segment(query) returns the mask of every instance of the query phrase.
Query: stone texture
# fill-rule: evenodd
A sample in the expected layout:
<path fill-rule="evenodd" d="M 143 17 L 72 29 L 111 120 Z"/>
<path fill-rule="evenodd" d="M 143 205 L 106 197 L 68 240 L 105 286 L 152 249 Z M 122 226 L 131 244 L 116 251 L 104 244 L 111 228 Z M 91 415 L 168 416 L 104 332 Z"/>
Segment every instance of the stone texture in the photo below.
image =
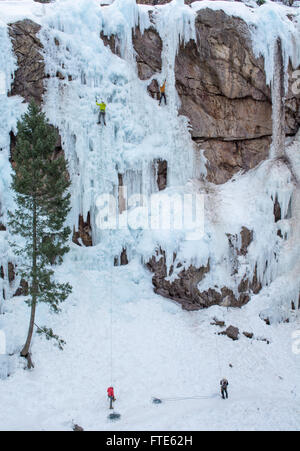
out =
<path fill-rule="evenodd" d="M 263 160 L 267 159 L 269 152 L 269 148 L 271 141 L 271 136 L 256 139 L 231 141 L 223 141 L 219 139 L 202 140 L 196 139 L 194 140 L 199 143 L 198 148 L 198 152 L 204 149 L 204 155 L 208 161 L 206 166 L 207 170 L 207 181 L 217 184 L 220 184 L 224 183 L 233 177 L 238 171 L 247 171 L 255 167 Z"/>
<path fill-rule="evenodd" d="M 160 191 L 164 190 L 167 186 L 168 168 L 168 164 L 166 160 L 164 160 L 158 159 L 160 160 L 156 160 L 155 164 L 156 168 L 156 174 L 157 184 L 159 191 Z"/>
<path fill-rule="evenodd" d="M 220 327 L 225 327 L 225 323 L 224 321 L 220 321 L 215 318 L 214 317 L 214 322 L 211 323 L 211 325 L 214 325 Z"/>
<path fill-rule="evenodd" d="M 114 261 L 114 265 L 115 267 L 119 266 L 123 266 L 128 265 L 129 262 L 127 254 L 127 249 L 125 248 L 123 248 L 121 254 L 119 256 L 115 256 Z"/>
<path fill-rule="evenodd" d="M 198 13 L 196 20 L 197 42 L 191 41 L 185 46 L 181 47 L 176 60 L 176 77 L 177 89 L 181 97 L 182 105 L 181 112 L 190 118 L 193 129 L 192 134 L 194 138 L 213 138 L 233 140 L 252 139 L 271 134 L 272 129 L 270 91 L 266 86 L 263 58 L 257 60 L 253 55 L 248 27 L 241 19 L 228 16 L 222 11 L 213 11 L 208 8 Z"/>
<path fill-rule="evenodd" d="M 227 16 L 224 12 L 206 9 L 199 12 L 196 20 L 197 42 L 191 41 L 186 45 L 180 47 L 175 66 L 176 85 L 181 101 L 180 113 L 188 117 L 192 126 L 192 137 L 199 145 L 199 151 L 204 149 L 204 155 L 207 159 L 208 180 L 216 184 L 224 183 L 240 170 L 246 171 L 254 167 L 268 157 L 272 131 L 272 105 L 270 88 L 266 84 L 263 59 L 255 57 L 252 50 L 250 35 L 247 24 L 238 18 Z M 291 91 L 292 78 L 286 105 L 286 133 L 292 135 L 296 133 L 300 125 L 299 100 Z"/>
<path fill-rule="evenodd" d="M 5 273 L 7 273 L 7 278 L 10 285 L 12 285 L 16 278 L 16 274 L 17 272 L 16 267 L 12 262 L 8 262 L 6 272 L 4 269 L 3 265 L 0 266 L 0 277 L 1 279 L 5 279 Z M 15 296 L 27 296 L 28 294 L 28 282 L 23 279 L 21 279 L 19 287 L 16 291 L 14 295 Z M 3 291 L 3 299 L 6 299 L 6 294 L 4 288 Z"/>
<path fill-rule="evenodd" d="M 78 229 L 76 232 L 74 227 L 72 240 L 74 243 L 80 246 L 85 245 L 83 246 L 89 247 L 93 245 L 92 238 L 92 233 L 90 217 L 90 213 L 88 213 L 87 218 L 85 221 L 82 215 L 79 216 L 78 225 Z"/>
<path fill-rule="evenodd" d="M 142 34 L 138 28 L 136 28 L 133 34 L 133 43 L 134 49 L 136 53 L 136 58 L 139 78 L 142 80 L 146 80 L 152 77 L 156 72 L 161 72 L 162 66 L 162 41 L 157 31 L 153 28 L 146 29 L 143 34 Z"/>
<path fill-rule="evenodd" d="M 20 285 L 18 289 L 16 291 L 14 295 L 15 296 L 28 296 L 29 290 L 28 284 L 26 280 L 22 279 L 21 280 Z"/>
<path fill-rule="evenodd" d="M 233 292 L 225 286 L 218 291 L 212 288 L 206 291 L 199 292 L 198 285 L 203 279 L 205 275 L 210 271 L 210 266 L 208 262 L 207 266 L 196 268 L 191 265 L 186 269 L 179 271 L 178 277 L 172 282 L 166 279 L 173 274 L 176 257 L 175 253 L 173 259 L 174 265 L 171 266 L 169 273 L 167 269 L 165 252 L 161 249 L 148 261 L 147 266 L 150 271 L 154 273 L 152 281 L 154 286 L 155 293 L 167 298 L 171 299 L 181 304 L 183 309 L 191 311 L 206 308 L 215 305 L 221 305 L 227 307 L 240 307 L 246 304 L 250 298 L 249 294 L 251 289 L 251 283 L 245 284 L 245 290 L 241 289 L 239 296 L 236 298 Z M 177 269 L 183 265 L 177 263 Z"/>
<path fill-rule="evenodd" d="M 112 52 L 120 57 L 121 55 L 121 50 L 120 43 L 119 39 L 115 35 L 107 36 L 101 30 L 100 37 L 103 41 L 105 46 L 108 46 Z"/>
<path fill-rule="evenodd" d="M 145 33 L 141 33 L 140 29 L 136 27 L 132 34 L 132 40 L 134 49 L 136 53 L 136 59 L 138 71 L 138 75 L 141 80 L 146 80 L 151 78 L 156 73 L 161 72 L 162 64 L 162 41 L 157 31 L 152 27 L 143 31 Z M 114 35 L 107 36 L 101 31 L 100 36 L 106 46 L 108 46 L 113 53 L 121 57 L 121 44 L 118 37 Z M 157 89 L 159 93 L 159 88 L 157 84 Z"/>
<path fill-rule="evenodd" d="M 12 24 L 10 24 L 9 31 L 13 46 L 13 50 L 17 57 L 18 68 L 15 73 L 15 76 L 10 95 L 20 95 L 28 102 L 33 99 L 39 104 L 41 104 L 44 91 L 45 66 L 42 55 L 41 56 L 42 45 L 37 36 L 41 26 L 28 19 L 26 19 Z"/>
<path fill-rule="evenodd" d="M 150 96 L 155 99 L 159 100 L 160 96 L 159 84 L 157 80 L 155 79 L 153 79 L 149 85 L 148 84 L 147 90 Z"/>
<path fill-rule="evenodd" d="M 236 244 L 238 243 L 238 237 L 237 235 L 227 234 L 228 239 L 230 247 L 233 249 L 237 256 L 242 256 L 240 255 L 246 256 L 248 251 L 248 247 L 249 247 L 253 240 L 253 231 L 245 227 L 242 227 L 240 234 L 241 240 L 241 245 L 239 248 Z"/>
<path fill-rule="evenodd" d="M 294 69 L 290 63 L 288 70 L 289 80 L 289 84 L 288 91 L 286 95 L 286 100 L 285 104 L 286 112 L 285 118 L 286 126 L 286 133 L 290 135 L 294 135 L 298 132 L 300 124 L 300 94 L 296 95 L 293 91 L 294 84 L 296 80 L 293 76 Z M 299 87 L 299 83 L 296 83 L 298 89 Z"/>
<path fill-rule="evenodd" d="M 229 326 L 226 330 L 225 333 L 228 337 L 235 341 L 238 340 L 239 334 L 239 329 L 233 326 Z"/>
<path fill-rule="evenodd" d="M 123 249 L 120 256 L 120 265 L 123 266 L 128 265 L 129 261 L 128 262 L 127 252 L 126 248 L 123 248 Z"/>
<path fill-rule="evenodd" d="M 244 336 L 250 339 L 252 339 L 254 336 L 254 334 L 249 332 L 245 332 L 244 330 L 243 334 Z"/>
<path fill-rule="evenodd" d="M 274 219 L 276 223 L 282 219 L 282 216 L 281 207 L 277 197 L 276 198 L 274 204 Z"/>
<path fill-rule="evenodd" d="M 9 283 L 12 283 L 15 279 L 15 268 L 13 264 L 14 263 L 8 262 L 8 277 Z"/>

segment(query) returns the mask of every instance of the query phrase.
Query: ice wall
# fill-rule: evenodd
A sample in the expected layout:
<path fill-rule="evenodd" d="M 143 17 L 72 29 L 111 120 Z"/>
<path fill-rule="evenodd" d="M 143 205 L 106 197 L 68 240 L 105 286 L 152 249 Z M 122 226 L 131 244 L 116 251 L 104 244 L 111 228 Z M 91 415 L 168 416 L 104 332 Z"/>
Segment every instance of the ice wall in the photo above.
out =
<path fill-rule="evenodd" d="M 13 200 L 10 189 L 11 177 L 11 166 L 9 161 L 10 153 L 10 131 L 15 130 L 17 118 L 22 110 L 21 103 L 22 99 L 15 97 L 8 97 L 16 67 L 16 60 L 12 48 L 6 24 L 0 20 L 0 115 L 1 119 L 0 124 L 0 224 L 5 226 L 7 222 L 7 209 L 12 207 Z M 12 288 L 8 281 L 8 262 L 14 261 L 11 251 L 8 244 L 8 232 L 0 229 L 0 265 L 5 279 L 0 278 L 0 312 L 2 311 L 3 305 L 3 292 L 9 298 L 12 293 Z"/>
<path fill-rule="evenodd" d="M 69 162 L 73 185 L 72 189 L 73 205 L 71 224 L 77 225 L 78 216 L 81 212 L 85 217 L 90 210 L 92 218 L 95 244 L 99 243 L 103 237 L 102 232 L 97 231 L 95 222 L 97 214 L 96 202 L 99 195 L 116 192 L 118 185 L 118 174 L 122 173 L 130 194 L 141 193 L 148 195 L 157 190 L 153 167 L 154 159 L 167 159 L 169 164 L 168 180 L 169 184 L 185 184 L 192 174 L 193 163 L 193 145 L 186 126 L 186 118 L 178 118 L 173 102 L 161 109 L 156 102 L 148 96 L 145 83 L 138 79 L 132 43 L 132 31 L 138 24 L 142 29 L 150 25 L 148 10 L 137 6 L 134 0 L 115 1 L 113 5 L 101 9 L 96 1 L 88 2 L 81 0 L 74 5 L 69 1 L 61 2 L 60 8 L 54 8 L 45 21 L 40 37 L 44 46 L 45 70 L 51 75 L 47 82 L 47 92 L 45 97 L 44 108 L 51 122 L 59 128 L 62 137 L 63 147 Z M 118 36 L 122 45 L 122 59 L 112 53 L 109 48 L 105 47 L 100 37 L 101 30 L 107 35 L 114 34 Z M 174 71 L 170 69 L 165 55 L 164 76 L 168 78 L 168 97 L 177 101 L 174 77 Z M 107 104 L 107 127 L 101 127 L 97 123 L 97 115 L 96 98 L 104 100 Z M 161 28 L 171 27 L 172 17 L 165 11 L 161 20 Z M 174 64 L 177 44 L 174 42 L 170 64 Z M 188 40 L 191 35 L 191 23 L 189 14 Z M 178 33 L 184 31 L 185 26 L 180 22 Z M 57 72 L 61 73 L 65 80 L 56 77 Z M 68 14 L 71 7 L 73 14 Z M 178 17 L 185 16 L 178 13 Z"/>
<path fill-rule="evenodd" d="M 268 83 L 274 79 L 274 46 L 280 36 L 282 44 L 282 63 L 285 70 L 290 59 L 295 67 L 300 61 L 298 20 L 290 21 L 283 6 L 274 4 L 252 9 L 235 2 L 194 2 L 190 8 L 181 0 L 176 0 L 166 5 L 153 8 L 150 22 L 149 7 L 136 4 L 135 0 L 115 0 L 110 6 L 100 7 L 97 0 L 61 0 L 45 6 L 46 14 L 38 16 L 42 27 L 40 34 L 46 71 L 48 75 L 43 107 L 51 123 L 58 127 L 72 180 L 72 211 L 68 219 L 70 226 L 77 226 L 79 214 L 85 218 L 90 211 L 94 248 L 80 249 L 74 246 L 66 259 L 75 269 L 97 269 L 113 264 L 114 259 L 126 247 L 129 259 L 137 258 L 143 261 L 152 256 L 158 246 L 165 249 L 169 266 L 173 261 L 174 252 L 179 263 L 186 267 L 207 265 L 209 260 L 212 269 L 198 289 L 205 290 L 213 286 L 219 288 L 226 286 L 235 292 L 245 273 L 251 279 L 256 268 L 258 277 L 264 286 L 271 285 L 280 275 L 279 257 L 283 241 L 278 237 L 279 225 L 287 243 L 291 235 L 291 226 L 288 213 L 294 186 L 290 171 L 283 162 L 268 162 L 245 175 L 239 175 L 223 186 L 217 187 L 198 180 L 190 182 L 193 177 L 205 177 L 205 157 L 195 160 L 194 148 L 188 129 L 188 119 L 177 114 L 180 101 L 175 88 L 174 64 L 178 45 L 195 38 L 195 19 L 197 12 L 203 8 L 222 9 L 228 14 L 241 17 L 249 24 L 255 53 L 264 56 Z M 189 239 L 189 231 L 145 231 L 128 226 L 118 230 L 108 231 L 96 227 L 102 196 L 112 194 L 116 197 L 115 209 L 120 212 L 119 181 L 127 188 L 127 195 L 143 194 L 148 198 L 151 194 L 172 196 L 199 192 L 205 195 L 205 234 L 197 242 Z M 1 187 L 1 202 L 7 206 L 11 201 L 9 186 L 10 168 L 9 161 L 9 131 L 15 130 L 16 122 L 26 107 L 19 98 L 7 97 L 12 75 L 16 67 L 5 24 L 0 24 L 0 70 L 5 71 L 5 93 L 0 96 L 0 110 L 4 119 L 0 125 L 2 144 L 0 155 Z M 147 93 L 147 83 L 138 78 L 131 32 L 138 26 L 142 31 L 151 25 L 156 27 L 163 41 L 162 70 L 156 77 L 161 83 L 166 77 L 168 105 L 160 107 Z M 241 255 L 234 263 L 227 237 L 228 233 L 237 236 L 236 247 L 240 246 L 239 237 L 243 225 L 255 233 L 247 257 Z M 156 163 L 159 158 L 168 162 L 167 189 L 162 193 L 158 193 Z M 121 43 L 121 58 L 111 52 L 100 38 L 101 31 L 107 36 L 116 35 Z M 107 102 L 107 127 L 97 125 L 96 99 Z M 276 198 L 282 210 L 282 222 L 274 224 L 274 204 Z M 8 254 L 6 232 L 1 232 L 3 255 Z M 138 217 L 139 211 L 133 205 L 129 210 Z M 239 271 L 232 275 L 233 263 Z"/>

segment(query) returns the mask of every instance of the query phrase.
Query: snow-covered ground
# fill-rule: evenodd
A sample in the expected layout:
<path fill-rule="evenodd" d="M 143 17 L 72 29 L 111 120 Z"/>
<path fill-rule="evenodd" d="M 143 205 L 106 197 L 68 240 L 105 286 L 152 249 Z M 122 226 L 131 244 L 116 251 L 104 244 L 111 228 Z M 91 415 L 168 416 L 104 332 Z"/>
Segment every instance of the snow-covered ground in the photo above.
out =
<path fill-rule="evenodd" d="M 0 430 L 70 430 L 73 421 L 90 430 L 300 430 L 299 417 L 300 387 L 299 379 L 300 356 L 292 353 L 292 334 L 296 328 L 295 324 L 266 325 L 257 315 L 259 306 L 252 304 L 240 310 L 228 310 L 216 307 L 200 312 L 184 312 L 178 305 L 152 294 L 150 277 L 134 263 L 127 267 L 115 268 L 111 271 L 79 271 L 76 275 L 67 264 L 60 271 L 61 277 L 70 281 L 74 288 L 74 293 L 59 316 L 52 316 L 39 309 L 37 322 L 42 324 L 45 319 L 68 342 L 64 351 L 60 351 L 50 343 L 41 338 L 35 338 L 32 351 L 37 368 L 31 372 L 22 370 L 24 362 L 12 356 L 13 375 L 0 383 L 1 410 L 0 415 Z M 28 313 L 22 299 L 15 299 L 9 303 L 9 311 L 1 321 L 7 331 L 9 352 L 15 351 L 14 345 L 22 342 L 27 326 Z M 107 420 L 108 408 L 106 389 L 110 384 L 110 316 L 111 300 L 113 307 L 113 382 L 117 396 L 116 410 L 123 415 L 119 422 L 113 424 Z M 256 338 L 266 338 L 271 344 L 242 336 L 237 343 L 226 337 L 216 335 L 221 329 L 209 324 L 214 316 L 245 331 L 254 332 Z M 151 396 L 167 398 L 201 396 L 209 398 L 202 399 L 169 401 L 157 406 L 151 403 Z M 219 381 L 224 375 L 229 379 L 229 401 L 223 401 L 219 396 Z"/>

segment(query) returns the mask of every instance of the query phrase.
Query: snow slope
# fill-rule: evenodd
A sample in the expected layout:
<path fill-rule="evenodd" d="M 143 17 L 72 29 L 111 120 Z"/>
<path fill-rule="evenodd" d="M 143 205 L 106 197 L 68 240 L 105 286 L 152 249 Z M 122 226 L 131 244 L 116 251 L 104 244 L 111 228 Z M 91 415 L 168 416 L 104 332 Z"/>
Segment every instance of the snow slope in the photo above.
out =
<path fill-rule="evenodd" d="M 183 312 L 178 305 L 152 294 L 150 277 L 135 262 L 128 267 L 115 268 L 111 271 L 82 271 L 75 274 L 67 263 L 60 271 L 60 278 L 70 280 L 74 288 L 74 293 L 57 318 L 39 308 L 38 321 L 43 324 L 44 320 L 66 339 L 67 345 L 63 353 L 42 338 L 35 338 L 33 348 L 36 369 L 32 372 L 24 372 L 21 368 L 24 363 L 12 356 L 13 376 L 0 382 L 0 395 L 3 408 L 0 413 L 0 430 L 70 430 L 74 421 L 88 430 L 293 430 L 299 430 L 299 380 L 300 358 L 292 352 L 292 333 L 294 325 L 267 326 L 258 316 L 253 306 L 227 312 L 220 307 L 198 312 Z M 16 344 L 22 342 L 27 326 L 23 319 L 28 314 L 20 298 L 14 301 L 1 323 L 9 333 L 8 352 L 16 351 Z M 110 384 L 110 321 L 109 312 L 111 299 L 113 304 L 113 381 L 116 391 L 116 410 L 122 414 L 121 422 L 111 423 L 107 421 L 108 407 L 105 388 Z M 269 339 L 271 344 L 261 341 L 251 341 L 244 336 L 236 343 L 226 337 L 215 335 L 220 329 L 209 324 L 214 316 L 247 331 L 254 332 L 256 337 Z M 151 403 L 151 396 L 174 397 L 208 396 L 208 399 L 171 401 L 156 407 Z M 230 383 L 230 399 L 224 402 L 218 395 L 219 379 L 226 375 Z"/>

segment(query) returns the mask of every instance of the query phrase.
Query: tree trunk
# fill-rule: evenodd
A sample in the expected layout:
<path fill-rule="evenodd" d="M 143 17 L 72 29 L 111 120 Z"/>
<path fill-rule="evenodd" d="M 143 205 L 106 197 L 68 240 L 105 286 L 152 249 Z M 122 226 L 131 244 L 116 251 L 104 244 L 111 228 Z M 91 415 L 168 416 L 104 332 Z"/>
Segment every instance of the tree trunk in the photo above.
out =
<path fill-rule="evenodd" d="M 32 272 L 33 276 L 32 285 L 32 292 L 31 313 L 28 333 L 27 337 L 26 342 L 21 352 L 21 356 L 26 358 L 28 362 L 28 369 L 34 368 L 31 358 L 30 351 L 29 353 L 32 338 L 34 329 L 35 318 L 37 299 L 37 285 L 38 287 L 37 280 L 37 210 L 36 201 L 34 198 L 33 207 L 33 243 Z"/>

